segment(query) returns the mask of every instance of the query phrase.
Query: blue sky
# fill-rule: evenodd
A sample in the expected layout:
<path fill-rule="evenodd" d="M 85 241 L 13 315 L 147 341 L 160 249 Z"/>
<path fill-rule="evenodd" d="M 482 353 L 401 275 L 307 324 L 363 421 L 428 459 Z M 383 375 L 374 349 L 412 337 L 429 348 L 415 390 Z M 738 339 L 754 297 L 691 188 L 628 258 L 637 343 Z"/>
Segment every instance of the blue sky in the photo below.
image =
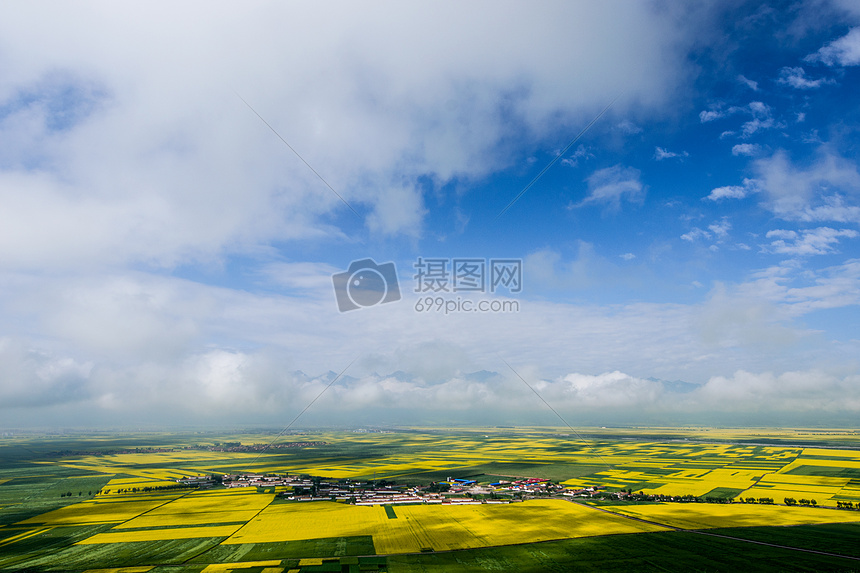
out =
<path fill-rule="evenodd" d="M 94 2 L 50 12 L 19 3 L 0 8 L 0 413 L 9 426 L 59 424 L 274 423 L 291 418 L 354 360 L 309 413 L 308 423 L 502 422 L 555 423 L 505 361 L 575 423 L 852 423 L 860 409 L 860 180 L 857 91 L 860 86 L 860 11 L 852 1 L 683 3 L 641 2 L 456 3 L 339 5 L 334 18 L 311 3 L 185 4 L 175 7 Z M 414 263 L 420 258 L 522 259 L 522 292 L 437 293 L 446 300 L 516 301 L 518 312 L 418 312 Z M 339 313 L 331 276 L 366 258 L 395 264 L 402 298 Z M 556 162 L 503 214 L 503 209 L 555 158 Z M 659 381 L 687 381 L 685 393 Z M 575 135 L 600 116 L 560 158 Z"/>

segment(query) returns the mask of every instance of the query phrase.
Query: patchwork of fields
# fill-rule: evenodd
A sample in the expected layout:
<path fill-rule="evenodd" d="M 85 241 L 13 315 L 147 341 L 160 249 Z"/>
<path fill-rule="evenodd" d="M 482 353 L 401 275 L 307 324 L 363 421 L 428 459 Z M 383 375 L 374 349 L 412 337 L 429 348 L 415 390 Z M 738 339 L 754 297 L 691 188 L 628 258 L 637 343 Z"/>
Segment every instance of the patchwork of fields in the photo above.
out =
<path fill-rule="evenodd" d="M 134 437 L 150 443 L 128 452 L 112 444 L 99 456 L 99 445 L 78 437 L 81 455 L 66 445 L 62 456 L 50 451 L 40 452 L 38 439 L 0 441 L 0 571 L 35 570 L 101 570 L 149 571 L 157 564 L 172 571 L 332 571 L 322 559 L 338 559 L 338 566 L 389 571 L 385 556 L 422 554 L 581 539 L 610 535 L 659 535 L 712 528 L 860 523 L 860 511 L 835 510 L 836 502 L 860 502 L 860 463 L 859 436 L 852 431 L 836 432 L 837 439 L 777 431 L 751 438 L 750 434 L 695 430 L 682 437 L 673 430 L 650 429 L 634 440 L 627 430 L 594 432 L 586 443 L 553 429 L 412 430 L 387 433 L 318 432 L 302 435 L 302 440 L 322 442 L 326 445 L 258 453 L 210 451 L 185 436 Z M 199 490 L 175 489 L 179 477 L 238 472 L 306 474 L 336 478 L 383 479 L 424 485 L 451 477 L 467 477 L 484 484 L 511 477 L 544 477 L 575 488 L 642 491 L 647 494 L 772 498 L 780 505 L 783 497 L 816 499 L 819 508 L 745 504 L 665 503 L 589 505 L 590 500 L 533 499 L 511 504 L 451 505 L 353 506 L 335 502 L 285 503 L 273 490 L 252 488 Z M 251 443 L 267 442 L 270 436 L 218 436 L 218 440 Z"/>
<path fill-rule="evenodd" d="M 820 505 L 836 505 L 836 501 L 860 501 L 860 452 L 853 450 L 836 450 L 816 448 L 789 448 L 769 446 L 746 446 L 711 444 L 684 445 L 646 444 L 627 444 L 606 449 L 604 456 L 613 467 L 582 478 L 569 480 L 563 483 L 573 486 L 602 486 L 639 491 L 649 494 L 706 496 L 715 490 L 728 490 L 745 497 L 768 497 L 780 501 L 786 497 L 803 498 L 815 498 Z"/>
<path fill-rule="evenodd" d="M 398 519 L 389 519 L 381 506 L 356 507 L 338 503 L 322 502 L 303 506 L 299 504 L 272 505 L 226 540 L 224 544 L 236 544 L 293 541 L 309 538 L 309 533 L 318 538 L 358 536 L 372 532 L 374 546 L 380 554 L 414 553 L 424 550 L 452 550 L 608 534 L 660 531 L 660 527 L 624 519 L 567 501 L 554 499 L 528 501 L 523 503 L 507 505 L 442 506 L 410 505 L 395 508 Z"/>

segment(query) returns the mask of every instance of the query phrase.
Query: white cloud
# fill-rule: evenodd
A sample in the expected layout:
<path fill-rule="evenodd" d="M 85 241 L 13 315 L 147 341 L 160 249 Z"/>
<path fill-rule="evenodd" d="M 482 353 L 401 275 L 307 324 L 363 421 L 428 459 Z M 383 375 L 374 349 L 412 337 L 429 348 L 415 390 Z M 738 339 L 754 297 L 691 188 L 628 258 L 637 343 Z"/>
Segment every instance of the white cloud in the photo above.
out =
<path fill-rule="evenodd" d="M 843 223 L 848 222 L 860 223 L 860 206 L 854 205 L 844 205 L 844 199 L 839 195 L 831 195 L 822 198 L 823 204 L 814 207 L 810 206 L 805 207 L 803 211 L 796 216 L 798 220 L 809 222 L 822 221 L 830 221 Z"/>
<path fill-rule="evenodd" d="M 711 241 L 712 238 L 714 243 L 710 245 L 710 250 L 718 250 L 718 245 L 722 244 L 728 237 L 732 226 L 728 219 L 725 217 L 720 220 L 709 225 L 706 230 L 698 227 L 694 227 L 688 232 L 679 237 L 685 241 L 693 243 L 700 240 Z"/>
<path fill-rule="evenodd" d="M 743 137 L 748 137 L 761 130 L 773 128 L 777 125 L 773 118 L 768 117 L 764 118 L 755 118 L 743 124 L 741 129 Z"/>
<path fill-rule="evenodd" d="M 706 110 L 700 112 L 699 116 L 701 123 L 705 123 L 719 119 L 723 117 L 727 114 L 717 109 L 712 110 Z"/>
<path fill-rule="evenodd" d="M 628 252 L 618 256 L 623 259 L 623 260 L 628 261 L 632 260 L 636 258 L 636 255 Z"/>
<path fill-rule="evenodd" d="M 768 116 L 771 112 L 770 107 L 762 102 L 757 101 L 753 101 L 748 104 L 748 108 L 750 112 L 754 115 L 761 116 Z"/>
<path fill-rule="evenodd" d="M 754 101 L 749 103 L 744 110 L 751 114 L 753 118 L 743 124 L 741 129 L 742 133 L 742 137 L 749 137 L 760 130 L 773 128 L 778 126 L 772 115 L 772 111 L 770 107 L 762 102 Z"/>
<path fill-rule="evenodd" d="M 4 380 L 0 387 L 0 408 L 31 408 L 65 402 L 78 402 L 91 398 L 91 392 L 87 380 L 93 367 L 92 363 L 82 363 L 68 356 L 56 356 L 34 348 L 30 348 L 20 340 L 4 336 L 0 341 L 0 379 Z"/>
<path fill-rule="evenodd" d="M 846 35 L 826 45 L 820 49 L 814 54 L 807 56 L 806 60 L 812 62 L 821 62 L 828 66 L 853 66 L 860 65 L 860 28 L 856 27 L 849 31 Z"/>
<path fill-rule="evenodd" d="M 856 412 L 860 407 L 860 376 L 839 377 L 819 370 L 791 371 L 776 375 L 771 372 L 753 373 L 740 370 L 729 376 L 717 376 L 710 379 L 697 393 L 696 399 L 700 408 L 707 403 L 712 408 L 720 410 L 737 410 L 747 412 L 775 411 L 780 412 L 818 412 L 830 414 L 836 412 Z"/>
<path fill-rule="evenodd" d="M 580 159 L 586 159 L 593 158 L 594 154 L 589 151 L 585 146 L 580 144 L 575 151 L 575 152 L 568 157 L 561 159 L 561 163 L 570 167 L 576 167 L 578 164 Z"/>
<path fill-rule="evenodd" d="M 516 4 L 475 3 L 468 6 L 379 5 L 386 15 L 346 2 L 328 7 L 260 4 L 211 10 L 209 4 L 191 3 L 175 8 L 166 20 L 161 12 L 141 6 L 95 4 L 79 9 L 58 7 L 47 14 L 33 6 L 4 10 L 0 23 L 4 72 L 0 87 L 0 101 L 9 112 L 0 123 L 0 230 L 0 260 L 8 267 L 138 264 L 166 266 L 213 260 L 231 253 L 247 253 L 273 242 L 340 236 L 340 226 L 354 227 L 354 215 L 304 166 L 232 92 L 236 89 L 360 214 L 370 232 L 407 236 L 421 234 L 425 210 L 421 177 L 445 184 L 453 179 L 468 180 L 510 165 L 514 158 L 502 142 L 512 137 L 537 145 L 555 135 L 547 126 L 581 121 L 606 104 L 622 85 L 629 87 L 609 115 L 635 104 L 646 110 L 662 105 L 686 73 L 682 54 L 673 48 L 683 35 L 647 6 L 617 10 L 619 5 L 560 4 L 551 15 Z M 574 77 L 593 77 L 586 87 Z M 568 56 L 544 58 L 551 51 Z"/>
<path fill-rule="evenodd" d="M 709 110 L 700 112 L 699 116 L 701 124 L 742 113 L 753 117 L 741 125 L 741 137 L 748 137 L 756 133 L 761 130 L 777 127 L 782 125 L 773 119 L 771 107 L 761 101 L 753 101 L 745 106 L 734 106 L 724 109 L 719 105 L 713 107 Z M 720 136 L 721 139 L 735 134 L 735 131 L 724 131 Z"/>
<path fill-rule="evenodd" d="M 827 227 L 821 227 L 814 229 L 804 229 L 799 232 L 781 229 L 769 231 L 765 237 L 769 239 L 774 239 L 766 249 L 770 252 L 795 256 L 804 256 L 828 254 L 834 251 L 841 238 L 854 238 L 859 235 L 856 231 L 849 229 L 843 229 L 839 230 Z"/>
<path fill-rule="evenodd" d="M 694 318 L 694 324 L 699 336 L 707 344 L 715 348 L 726 349 L 731 348 L 738 349 L 743 348 L 749 351 L 755 349 L 762 354 L 770 353 L 777 349 L 791 348 L 801 340 L 805 333 L 791 326 L 790 322 L 791 315 L 785 307 L 770 299 L 760 292 L 749 292 L 745 287 L 745 283 L 736 287 L 718 282 L 710 291 L 700 311 Z"/>
<path fill-rule="evenodd" d="M 730 231 L 732 227 L 730 222 L 727 218 L 723 218 L 723 219 L 708 226 L 708 228 L 714 235 L 719 241 L 725 240 L 728 236 L 729 229 Z"/>
<path fill-rule="evenodd" d="M 632 203 L 641 203 L 644 199 L 645 187 L 641 181 L 641 172 L 637 169 L 630 167 L 625 167 L 619 164 L 614 166 L 596 171 L 586 179 L 589 189 L 587 197 L 575 206 L 579 207 L 590 203 L 604 204 L 615 209 L 620 208 L 622 200 Z"/>
<path fill-rule="evenodd" d="M 748 194 L 748 190 L 746 187 L 738 186 L 724 186 L 722 187 L 714 188 L 706 198 L 715 201 L 727 198 L 743 198 Z"/>
<path fill-rule="evenodd" d="M 780 70 L 778 83 L 785 84 L 797 89 L 817 89 L 823 85 L 835 83 L 833 79 L 820 78 L 816 80 L 812 80 L 807 77 L 804 69 L 800 67 L 785 67 Z"/>
<path fill-rule="evenodd" d="M 744 75 L 738 75 L 738 81 L 745 85 L 754 91 L 758 91 L 758 83 L 745 77 Z"/>
<path fill-rule="evenodd" d="M 690 242 L 694 242 L 699 239 L 710 239 L 711 237 L 710 233 L 701 229 L 702 228 L 695 227 L 690 231 L 680 236 L 681 239 Z"/>
<path fill-rule="evenodd" d="M 332 286 L 330 275 L 344 270 L 322 263 L 312 263 L 308 262 L 292 263 L 280 262 L 268 264 L 260 270 L 260 274 L 269 282 L 292 289 L 298 289 L 306 291 L 322 291 Z"/>
<path fill-rule="evenodd" d="M 480 370 L 505 371 L 497 356 L 500 348 L 518 369 L 533 369 L 534 380 L 550 378 L 542 393 L 569 397 L 562 404 L 575 411 L 582 400 L 594 407 L 622 409 L 654 400 L 668 408 L 646 376 L 699 382 L 717 375 L 729 376 L 725 365 L 759 372 L 778 360 L 787 370 L 817 361 L 845 364 L 860 348 L 837 348 L 828 340 L 817 341 L 790 323 L 791 318 L 814 310 L 860 303 L 860 264 L 856 261 L 822 272 L 808 287 L 789 284 L 787 270 L 763 273 L 751 281 L 709 296 L 706 304 L 641 303 L 610 305 L 544 302 L 535 288 L 580 289 L 634 283 L 628 266 L 612 266 L 585 243 L 572 261 L 551 252 L 535 253 L 524 262 L 524 283 L 534 296 L 522 298 L 519 313 L 487 315 L 415 312 L 411 283 L 403 276 L 403 301 L 342 314 L 337 312 L 330 282 L 331 267 L 319 264 L 276 265 L 259 277 L 293 290 L 251 293 L 140 273 L 69 280 L 69 276 L 6 279 L 0 316 L 12 335 L 0 344 L 0 407 L 7 422 L 17 407 L 26 406 L 31 420 L 50 420 L 54 407 L 84 408 L 95 416 L 116 416 L 113 421 L 171 419 L 281 421 L 284 411 L 309 402 L 329 381 L 315 376 L 345 367 L 353 358 L 361 357 L 347 373 L 350 379 L 337 383 L 313 408 L 321 416 L 379 408 L 392 412 L 417 404 L 432 414 L 457 404 L 464 412 L 498 413 L 530 396 L 517 394 L 517 379 L 501 393 L 511 400 L 499 398 L 498 381 L 466 380 L 464 373 Z M 717 221 L 702 233 L 728 234 L 727 222 Z M 786 232 L 772 235 L 770 240 L 799 241 Z M 406 380 L 386 376 L 399 370 L 412 373 Z M 310 373 L 310 379 L 293 374 L 297 369 Z M 31 339 L 33 331 L 41 332 L 44 339 Z M 571 366 L 571 349 L 575 349 L 575 371 Z M 613 390 L 600 398 L 599 388 Z M 606 372 L 594 377 L 581 372 Z"/>
<path fill-rule="evenodd" d="M 689 157 L 689 153 L 685 151 L 679 152 L 672 152 L 667 150 L 660 147 L 655 147 L 655 153 L 654 157 L 658 162 L 665 159 L 678 158 L 682 158 Z"/>
<path fill-rule="evenodd" d="M 737 144 L 732 147 L 732 154 L 735 156 L 745 155 L 746 156 L 753 156 L 757 154 L 760 150 L 760 146 L 757 144 L 750 144 L 746 143 L 744 144 Z"/>
<path fill-rule="evenodd" d="M 563 405 L 569 408 L 573 405 L 576 409 L 603 408 L 629 408 L 654 405 L 659 396 L 663 394 L 662 385 L 658 382 L 634 377 L 619 371 L 613 371 L 595 375 L 590 375 L 575 373 L 566 375 L 562 380 L 567 387 L 563 397 L 568 403 Z M 559 404 L 556 394 L 545 387 L 544 392 L 552 398 L 557 398 L 552 402 Z"/>
<path fill-rule="evenodd" d="M 724 186 L 712 189 L 709 195 L 704 198 L 705 199 L 713 201 L 718 201 L 724 199 L 741 199 L 757 191 L 756 181 L 749 179 L 745 179 L 742 186 Z"/>
<path fill-rule="evenodd" d="M 757 184 L 764 194 L 766 207 L 783 219 L 807 221 L 850 220 L 853 206 L 843 204 L 842 194 L 857 197 L 860 193 L 860 176 L 856 164 L 834 153 L 825 146 L 821 146 L 816 161 L 806 166 L 794 166 L 786 151 L 778 150 L 772 157 L 756 160 L 753 165 Z"/>
<path fill-rule="evenodd" d="M 641 133 L 643 129 L 629 120 L 625 119 L 617 124 L 616 127 L 624 133 L 628 135 L 635 135 Z"/>
<path fill-rule="evenodd" d="M 710 377 L 704 384 L 679 392 L 657 380 L 637 377 L 618 370 L 592 374 L 573 372 L 556 378 L 546 379 L 532 373 L 529 368 L 515 364 L 515 368 L 553 409 L 562 413 L 613 412 L 638 420 L 645 411 L 663 414 L 733 413 L 738 411 L 779 412 L 857 412 L 860 408 L 856 376 L 841 377 L 822 370 L 790 371 L 777 375 L 770 372 L 753 373 L 743 369 L 727 375 Z M 325 391 L 302 422 L 319 413 L 349 420 L 370 409 L 376 420 L 416 415 L 437 416 L 439 412 L 456 413 L 469 417 L 479 413 L 492 419 L 508 419 L 512 410 L 529 417 L 549 415 L 544 404 L 515 376 L 509 373 L 488 372 L 483 377 L 460 373 L 431 384 L 420 378 L 373 374 L 344 377 Z M 185 374 L 172 389 L 178 401 L 195 395 L 197 402 L 189 407 L 189 413 L 217 412 L 222 416 L 229 411 L 244 414 L 244 418 L 271 419 L 281 405 L 292 399 L 306 404 L 324 389 L 330 377 L 304 377 L 299 374 L 280 376 L 280 385 L 259 382 L 261 378 L 272 380 L 275 364 L 244 354 L 211 353 L 196 357 L 186 365 Z"/>
<path fill-rule="evenodd" d="M 789 316 L 800 316 L 819 309 L 847 307 L 860 304 L 860 261 L 854 258 L 838 265 L 818 270 L 812 270 L 799 264 L 797 260 L 791 259 L 782 262 L 778 265 L 761 270 L 753 274 L 747 282 L 737 285 L 737 296 L 747 300 L 752 299 L 766 300 L 770 304 L 777 305 Z M 776 235 L 787 238 L 799 235 L 789 231 L 781 231 Z"/>
<path fill-rule="evenodd" d="M 524 261 L 524 268 L 528 269 L 529 283 L 535 288 L 570 290 L 583 290 L 603 284 L 623 285 L 630 276 L 612 261 L 606 259 L 597 253 L 594 244 L 577 240 L 575 254 L 567 259 L 558 251 L 548 248 L 538 250 L 529 254 Z"/>
<path fill-rule="evenodd" d="M 386 235 L 394 235 L 399 233 L 417 236 L 421 234 L 422 221 L 426 211 L 421 191 L 411 185 L 401 186 L 390 186 L 382 187 L 378 193 L 379 199 L 374 208 L 373 212 L 368 218 L 368 227 L 373 231 Z"/>

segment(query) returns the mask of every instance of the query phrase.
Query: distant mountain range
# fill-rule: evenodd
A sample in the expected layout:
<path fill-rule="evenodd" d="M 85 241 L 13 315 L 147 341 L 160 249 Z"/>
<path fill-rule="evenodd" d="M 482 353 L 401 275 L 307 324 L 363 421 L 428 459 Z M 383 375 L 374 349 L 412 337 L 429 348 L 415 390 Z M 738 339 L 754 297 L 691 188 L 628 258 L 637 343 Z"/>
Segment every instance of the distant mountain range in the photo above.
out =
<path fill-rule="evenodd" d="M 651 377 L 650 377 L 645 379 L 647 380 L 660 383 L 665 391 L 675 393 L 688 393 L 700 387 L 700 385 L 687 382 L 680 380 L 669 381 Z"/>

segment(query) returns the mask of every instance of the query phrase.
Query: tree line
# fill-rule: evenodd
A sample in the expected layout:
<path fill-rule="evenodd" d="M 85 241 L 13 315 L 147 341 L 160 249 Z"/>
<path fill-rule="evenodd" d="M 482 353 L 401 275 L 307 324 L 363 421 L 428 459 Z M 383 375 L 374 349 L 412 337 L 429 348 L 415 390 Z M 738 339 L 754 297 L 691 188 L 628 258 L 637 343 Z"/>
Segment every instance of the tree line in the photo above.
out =
<path fill-rule="evenodd" d="M 798 500 L 792 497 L 788 497 L 784 498 L 784 504 L 790 506 L 799 504 L 805 506 L 812 506 L 814 507 L 818 505 L 816 499 L 807 499 L 803 498 Z"/>

